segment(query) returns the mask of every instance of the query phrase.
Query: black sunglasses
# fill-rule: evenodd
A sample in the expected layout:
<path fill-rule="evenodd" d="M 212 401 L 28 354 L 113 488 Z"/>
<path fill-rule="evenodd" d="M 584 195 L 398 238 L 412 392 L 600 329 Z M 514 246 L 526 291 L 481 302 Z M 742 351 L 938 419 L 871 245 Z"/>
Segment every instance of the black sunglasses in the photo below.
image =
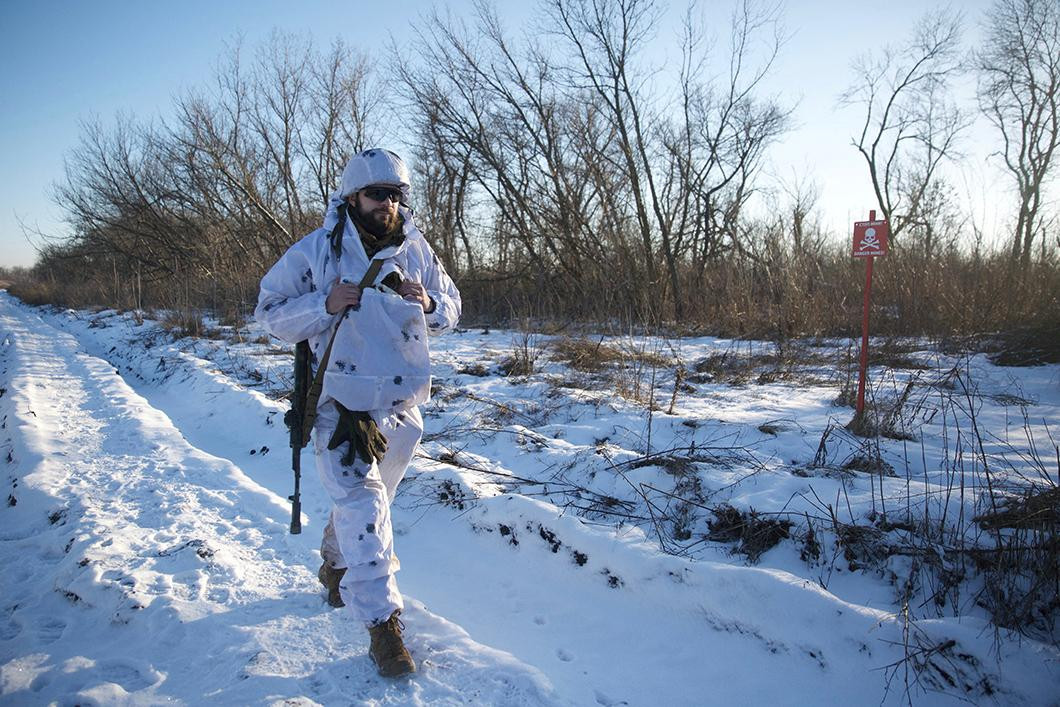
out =
<path fill-rule="evenodd" d="M 401 191 L 393 188 L 375 186 L 363 189 L 363 194 L 373 201 L 384 202 L 389 199 L 397 203 L 401 202 L 402 195 Z"/>

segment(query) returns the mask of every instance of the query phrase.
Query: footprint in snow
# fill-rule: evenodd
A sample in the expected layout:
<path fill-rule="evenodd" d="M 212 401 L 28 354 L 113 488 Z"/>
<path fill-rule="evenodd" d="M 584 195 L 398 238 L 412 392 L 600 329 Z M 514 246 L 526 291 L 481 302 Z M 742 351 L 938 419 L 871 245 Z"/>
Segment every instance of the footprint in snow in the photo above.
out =
<path fill-rule="evenodd" d="M 606 707 L 617 707 L 621 705 L 628 705 L 629 703 L 624 700 L 618 700 L 610 698 L 599 690 L 594 690 L 595 698 L 597 703 Z"/>
<path fill-rule="evenodd" d="M 0 626 L 0 641 L 7 641 L 12 640 L 18 636 L 22 630 L 18 623 L 12 620 L 5 620 Z"/>
<path fill-rule="evenodd" d="M 561 649 L 557 649 L 556 654 L 559 659 L 564 662 L 571 662 L 574 660 L 574 656 L 570 653 L 564 649 L 560 648 Z"/>
<path fill-rule="evenodd" d="M 60 639 L 67 625 L 64 621 L 50 618 L 42 621 L 36 628 L 36 633 L 38 638 L 41 643 L 48 644 L 52 643 Z"/>
<path fill-rule="evenodd" d="M 231 594 L 230 590 L 224 587 L 214 587 L 207 593 L 207 599 L 212 602 L 218 604 L 227 604 L 231 598 Z"/>
<path fill-rule="evenodd" d="M 139 667 L 128 661 L 111 660 L 102 662 L 96 667 L 97 675 L 102 681 L 116 684 L 122 687 L 126 692 L 130 693 L 145 689 L 157 682 L 160 677 L 153 669 L 146 665 Z M 143 674 L 145 669 L 149 675 Z"/>

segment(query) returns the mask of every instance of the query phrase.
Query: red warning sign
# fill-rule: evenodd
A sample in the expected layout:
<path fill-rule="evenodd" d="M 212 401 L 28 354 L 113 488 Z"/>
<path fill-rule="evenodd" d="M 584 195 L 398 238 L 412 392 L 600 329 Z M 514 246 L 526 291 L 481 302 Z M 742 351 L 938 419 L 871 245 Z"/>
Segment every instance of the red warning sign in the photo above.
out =
<path fill-rule="evenodd" d="M 889 225 L 886 220 L 871 220 L 862 222 L 855 222 L 853 232 L 853 257 L 883 256 L 887 254 L 888 248 Z"/>

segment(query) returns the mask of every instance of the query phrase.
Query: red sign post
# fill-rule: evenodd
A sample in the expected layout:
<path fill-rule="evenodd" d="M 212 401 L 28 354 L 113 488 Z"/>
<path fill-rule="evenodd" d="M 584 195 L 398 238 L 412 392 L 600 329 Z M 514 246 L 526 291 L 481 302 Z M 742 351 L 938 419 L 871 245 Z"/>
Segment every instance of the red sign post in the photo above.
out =
<path fill-rule="evenodd" d="M 868 358 L 869 318 L 874 257 L 887 255 L 888 248 L 889 225 L 886 220 L 876 220 L 876 211 L 871 209 L 868 221 L 854 223 L 852 256 L 858 258 L 867 258 L 863 308 L 859 379 L 855 423 L 860 424 L 863 417 Z"/>

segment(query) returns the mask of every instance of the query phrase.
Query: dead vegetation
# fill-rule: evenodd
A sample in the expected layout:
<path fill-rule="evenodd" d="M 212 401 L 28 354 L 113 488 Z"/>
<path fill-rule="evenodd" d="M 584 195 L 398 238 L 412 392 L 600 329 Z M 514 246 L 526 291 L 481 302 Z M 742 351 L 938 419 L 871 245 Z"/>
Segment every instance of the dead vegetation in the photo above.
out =
<path fill-rule="evenodd" d="M 728 543 L 733 542 L 737 543 L 734 552 L 746 555 L 749 562 L 756 563 L 764 552 L 774 547 L 783 540 L 789 538 L 793 523 L 789 520 L 770 517 L 764 517 L 753 509 L 741 511 L 727 504 L 723 504 L 710 510 L 715 519 L 708 521 L 709 531 L 706 536 L 709 540 Z"/>
<path fill-rule="evenodd" d="M 659 386 L 662 380 L 672 375 L 676 380 L 671 388 L 670 407 L 672 411 L 685 372 L 673 352 L 663 352 L 670 346 L 668 341 L 658 337 L 646 337 L 640 340 L 630 338 L 612 343 L 604 343 L 604 337 L 593 339 L 576 336 L 561 336 L 550 341 L 547 346 L 550 361 L 563 365 L 574 374 L 557 381 L 558 385 L 589 390 L 609 390 L 621 397 L 656 410 L 662 409 L 655 397 L 662 390 Z"/>
<path fill-rule="evenodd" d="M 847 462 L 842 465 L 843 469 L 862 472 L 879 476 L 897 477 L 897 475 L 892 465 L 882 459 L 878 452 L 874 453 L 858 453 L 852 456 Z"/>
<path fill-rule="evenodd" d="M 673 358 L 665 356 L 657 351 L 637 346 L 630 342 L 618 346 L 604 343 L 604 337 L 594 340 L 584 337 L 573 337 L 565 336 L 553 340 L 549 345 L 552 360 L 560 362 L 577 371 L 585 373 L 594 373 L 618 367 L 641 366 L 663 368 L 674 365 Z"/>
<path fill-rule="evenodd" d="M 468 362 L 456 369 L 456 373 L 463 375 L 468 375 L 476 377 L 485 377 L 490 375 L 490 369 L 486 364 L 480 361 L 476 361 L 472 362 Z"/>
<path fill-rule="evenodd" d="M 995 509 L 976 516 L 974 520 L 987 530 L 1009 529 L 1016 530 L 1055 530 L 1060 524 L 1060 487 L 1043 489 L 1029 489 L 1021 493 L 1003 498 L 997 503 Z"/>
<path fill-rule="evenodd" d="M 208 329 L 201 315 L 187 311 L 175 311 L 167 311 L 159 321 L 161 327 L 172 334 L 176 338 L 186 337 L 207 338 Z"/>
<path fill-rule="evenodd" d="M 603 337 L 595 341 L 581 337 L 562 337 L 550 343 L 551 356 L 553 360 L 563 363 L 572 369 L 586 373 L 593 373 L 598 372 L 625 360 L 624 353 L 612 346 L 604 344 Z"/>
<path fill-rule="evenodd" d="M 537 335 L 525 328 L 514 340 L 511 352 L 499 361 L 498 368 L 505 377 L 523 377 L 531 375 L 536 371 L 537 363 L 541 353 Z"/>
<path fill-rule="evenodd" d="M 658 450 L 618 463 L 606 438 L 599 440 L 593 454 L 544 470 L 540 490 L 551 502 L 591 519 L 645 526 L 666 552 L 690 556 L 714 543 L 724 543 L 749 563 L 759 563 L 768 551 L 789 542 L 826 586 L 836 571 L 870 573 L 894 584 L 897 603 L 910 602 L 909 619 L 984 611 L 997 625 L 1055 641 L 1055 621 L 1060 612 L 1058 558 L 1058 463 L 995 439 L 985 440 L 977 415 L 985 401 L 1018 407 L 1032 404 L 1022 392 L 981 394 L 971 378 L 968 357 L 942 365 L 923 340 L 882 340 L 866 416 L 872 427 L 855 434 L 838 421 L 823 431 L 814 461 L 806 466 L 792 465 L 786 471 L 811 480 L 817 478 L 868 494 L 869 512 L 854 512 L 842 493 L 828 501 L 808 496 L 813 512 L 740 507 L 717 495 L 742 483 L 741 479 L 720 490 L 709 482 L 721 470 L 746 470 L 743 480 L 764 472 L 754 451 L 731 444 Z M 681 386 L 757 384 L 783 377 L 794 381 L 830 369 L 830 381 L 848 377 L 855 358 L 834 342 L 787 342 L 782 346 L 740 344 L 684 364 L 664 342 L 630 351 L 613 339 L 563 336 L 536 347 L 563 370 L 547 374 L 554 384 L 597 390 L 638 374 L 642 391 L 654 391 L 673 401 L 700 391 Z M 941 469 L 928 469 L 931 481 L 915 476 L 919 439 L 928 425 L 940 425 L 951 443 L 942 447 Z M 578 471 L 624 480 L 630 494 L 600 493 Z M 515 422 L 533 428 L 532 420 L 499 409 L 481 418 L 498 429 Z M 757 426 L 762 434 L 779 435 L 800 425 L 774 421 Z M 1006 455 L 1022 469 L 1029 458 L 1037 476 L 1030 480 L 1004 466 Z M 634 472 L 655 469 L 663 479 L 648 482 Z M 663 406 L 651 405 L 644 410 L 648 424 Z M 550 441 L 542 438 L 524 448 L 546 450 Z M 549 404 L 561 405 L 567 393 L 548 395 Z M 683 420 L 685 428 L 698 430 L 697 420 Z M 986 453 L 987 440 L 996 451 Z"/>
<path fill-rule="evenodd" d="M 1060 362 L 1060 321 L 1043 322 L 1037 326 L 1019 328 L 1001 335 L 997 339 L 996 351 L 989 357 L 994 364 L 1002 366 L 1032 366 Z"/>
<path fill-rule="evenodd" d="M 789 341 L 775 342 L 770 346 L 754 345 L 750 342 L 734 342 L 725 350 L 712 353 L 691 363 L 686 380 L 695 384 L 724 383 L 736 385 L 755 384 L 767 384 L 779 381 L 788 381 L 809 384 L 830 380 L 837 368 L 843 363 L 832 347 L 819 347 L 811 340 Z"/>

